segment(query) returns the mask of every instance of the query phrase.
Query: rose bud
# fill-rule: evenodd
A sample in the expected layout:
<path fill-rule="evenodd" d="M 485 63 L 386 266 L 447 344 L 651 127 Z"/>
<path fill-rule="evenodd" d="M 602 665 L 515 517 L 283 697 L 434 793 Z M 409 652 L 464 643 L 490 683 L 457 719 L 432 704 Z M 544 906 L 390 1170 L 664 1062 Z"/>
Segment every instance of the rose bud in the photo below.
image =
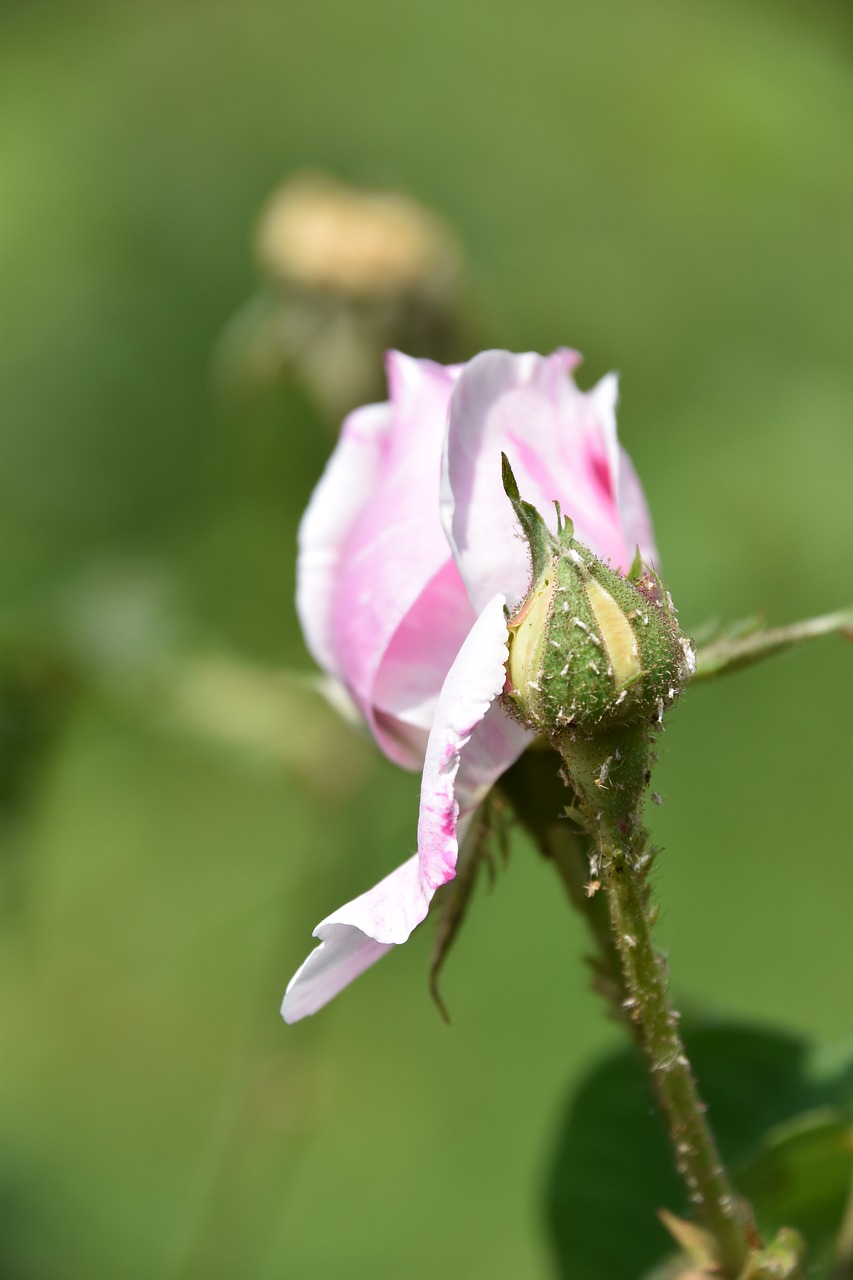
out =
<path fill-rule="evenodd" d="M 574 537 L 574 525 L 557 510 L 557 537 L 550 532 L 538 511 L 521 498 L 506 456 L 502 457 L 504 486 L 529 544 L 533 570 L 531 590 L 509 619 L 509 653 L 505 705 L 522 723 L 553 738 L 571 731 L 586 736 L 645 719 L 659 720 L 690 677 L 696 664 L 691 643 L 679 628 L 670 598 L 654 571 L 644 566 L 638 554 L 628 577 L 614 571 Z"/>
<path fill-rule="evenodd" d="M 389 347 L 438 360 L 454 360 L 471 344 L 475 320 L 463 251 L 453 231 L 438 214 L 403 192 L 360 190 L 324 173 L 294 173 L 271 194 L 261 211 L 255 239 L 255 255 L 262 274 L 262 288 L 231 321 L 221 344 L 217 369 L 224 390 L 250 394 L 274 386 L 283 374 L 294 378 L 334 425 L 354 407 L 381 399 L 384 386 L 383 355 Z"/>

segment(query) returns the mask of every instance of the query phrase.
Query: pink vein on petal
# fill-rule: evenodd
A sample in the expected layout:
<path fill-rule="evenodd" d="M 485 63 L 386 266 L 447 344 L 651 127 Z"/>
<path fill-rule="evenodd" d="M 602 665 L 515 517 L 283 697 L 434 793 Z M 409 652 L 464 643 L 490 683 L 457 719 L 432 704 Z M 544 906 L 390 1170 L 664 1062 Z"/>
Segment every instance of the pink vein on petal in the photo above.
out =
<path fill-rule="evenodd" d="M 427 749 L 423 776 L 418 834 L 418 848 L 422 878 L 431 891 L 454 876 L 460 835 L 459 830 L 497 779 L 527 746 L 532 736 L 511 720 L 495 700 L 504 687 L 507 652 L 507 631 L 503 595 L 496 595 L 486 606 L 468 636 L 443 686 Z"/>

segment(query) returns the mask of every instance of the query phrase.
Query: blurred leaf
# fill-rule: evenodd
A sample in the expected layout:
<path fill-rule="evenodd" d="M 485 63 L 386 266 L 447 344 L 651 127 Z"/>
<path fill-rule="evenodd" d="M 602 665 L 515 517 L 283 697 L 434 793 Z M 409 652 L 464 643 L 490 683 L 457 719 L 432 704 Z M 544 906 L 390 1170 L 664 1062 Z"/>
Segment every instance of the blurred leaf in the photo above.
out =
<path fill-rule="evenodd" d="M 720 1148 L 740 1190 L 754 1196 L 759 1225 L 769 1235 L 782 1224 L 815 1233 L 819 1253 L 826 1252 L 818 1237 L 839 1224 L 845 1100 L 849 1095 L 850 1071 L 843 1069 L 831 1078 L 817 1074 L 808 1042 L 787 1033 L 721 1024 L 685 1028 L 686 1043 Z M 612 1054 L 591 1071 L 573 1099 L 559 1137 L 546 1192 L 548 1226 L 557 1257 L 559 1275 L 576 1280 L 633 1280 L 668 1254 L 670 1242 L 656 1214 L 662 1207 L 680 1214 L 688 1211 L 683 1189 L 673 1169 L 668 1143 L 639 1059 L 629 1048 Z M 814 1184 L 808 1185 L 810 1160 L 816 1161 Z M 812 1119 L 789 1123 L 806 1111 Z M 784 1126 L 768 1137 L 768 1129 Z"/>
<path fill-rule="evenodd" d="M 798 1116 L 770 1132 L 756 1155 L 740 1169 L 738 1180 L 740 1188 L 757 1207 L 768 1230 L 794 1222 L 810 1245 L 809 1260 L 829 1264 L 853 1177 L 853 1119 L 838 1109 L 825 1109 Z"/>
<path fill-rule="evenodd" d="M 78 674 L 63 655 L 44 645 L 41 651 L 33 644 L 26 650 L 3 645 L 0 649 L 0 820 L 17 813 L 29 797 L 45 759 L 49 755 L 79 688 Z"/>

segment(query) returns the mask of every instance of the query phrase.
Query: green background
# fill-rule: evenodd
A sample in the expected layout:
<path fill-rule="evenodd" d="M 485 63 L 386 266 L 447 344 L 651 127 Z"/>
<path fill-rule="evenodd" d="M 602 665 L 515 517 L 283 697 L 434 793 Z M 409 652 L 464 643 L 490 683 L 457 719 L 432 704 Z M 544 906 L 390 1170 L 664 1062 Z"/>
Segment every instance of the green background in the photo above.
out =
<path fill-rule="evenodd" d="M 283 175 L 307 165 L 410 192 L 440 210 L 462 237 L 495 343 L 523 351 L 569 343 L 585 352 L 584 385 L 614 366 L 622 372 L 621 434 L 647 486 L 668 580 L 686 628 L 764 608 L 775 623 L 833 609 L 850 599 L 852 197 L 850 11 L 844 3 L 512 2 L 117 0 L 93 4 L 21 0 L 6 5 L 4 55 L 2 568 L 4 607 L 4 1083 L 3 1262 L 21 1280 L 452 1276 L 496 1280 L 552 1274 L 540 1203 L 547 1162 L 569 1089 L 617 1036 L 586 987 L 582 933 L 550 871 L 519 838 L 493 893 L 480 892 L 443 982 L 454 1025 L 443 1025 L 426 993 L 429 925 L 313 1020 L 286 1029 L 278 1002 L 319 918 L 394 867 L 413 848 L 418 785 L 308 698 L 281 722 L 282 756 L 232 748 L 181 730 L 151 697 L 151 671 L 194 649 L 310 671 L 292 610 L 294 529 L 332 442 L 302 394 L 288 385 L 238 414 L 213 405 L 209 361 L 219 334 L 256 286 L 249 241 L 259 205 Z M 664 941 L 682 1000 L 839 1041 L 850 1029 L 850 648 L 832 640 L 684 697 L 662 742 L 654 817 Z"/>

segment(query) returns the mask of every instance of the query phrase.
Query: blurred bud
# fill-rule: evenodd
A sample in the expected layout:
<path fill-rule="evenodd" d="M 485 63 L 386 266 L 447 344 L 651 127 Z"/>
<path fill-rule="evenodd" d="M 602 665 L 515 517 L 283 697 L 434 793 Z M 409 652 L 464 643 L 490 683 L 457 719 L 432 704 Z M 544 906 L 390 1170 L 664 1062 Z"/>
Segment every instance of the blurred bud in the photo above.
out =
<path fill-rule="evenodd" d="M 256 249 L 263 272 L 274 282 L 313 293 L 371 301 L 410 294 L 426 297 L 443 293 L 458 274 L 462 255 L 453 235 L 437 215 L 401 193 L 360 191 L 324 174 L 300 174 L 283 183 L 266 202 L 257 228 Z"/>
<path fill-rule="evenodd" d="M 255 240 L 255 252 L 266 286 L 232 321 L 221 345 L 219 363 L 228 383 L 249 390 L 271 385 L 284 371 L 294 375 L 336 425 L 351 408 L 384 396 L 383 354 L 390 347 L 442 362 L 454 361 L 464 354 L 463 254 L 456 238 L 442 218 L 402 193 L 359 190 L 322 173 L 301 173 L 288 178 L 269 198 L 260 213 Z"/>
<path fill-rule="evenodd" d="M 558 513 L 558 534 L 555 539 L 534 507 L 521 501 L 508 462 L 504 459 L 504 485 L 530 544 L 534 571 L 531 589 L 509 622 L 509 644 L 507 704 L 522 722 L 554 738 L 573 731 L 590 738 L 599 731 L 645 719 L 660 720 L 693 672 L 695 659 L 689 639 L 679 630 L 671 600 L 656 575 L 637 560 L 628 578 L 614 571 L 573 538 L 573 524 Z"/>

